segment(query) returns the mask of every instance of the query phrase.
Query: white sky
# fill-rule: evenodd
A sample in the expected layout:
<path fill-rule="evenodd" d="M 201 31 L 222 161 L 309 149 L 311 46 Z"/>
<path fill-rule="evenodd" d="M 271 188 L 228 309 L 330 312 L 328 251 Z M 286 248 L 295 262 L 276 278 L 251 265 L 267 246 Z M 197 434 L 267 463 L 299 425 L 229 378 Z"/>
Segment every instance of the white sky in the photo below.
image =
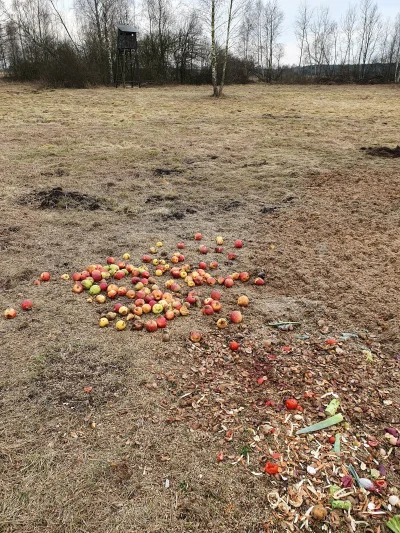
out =
<path fill-rule="evenodd" d="M 285 45 L 285 55 L 282 63 L 287 64 L 296 64 L 298 61 L 298 51 L 294 34 L 294 24 L 295 20 L 301 0 L 278 0 L 279 4 L 285 15 L 282 34 L 279 41 Z M 357 4 L 358 0 L 337 0 L 333 1 L 325 0 L 308 0 L 308 3 L 311 8 L 317 7 L 322 5 L 330 7 L 331 18 L 339 22 L 341 17 L 346 11 L 350 4 Z M 400 11 L 400 0 L 376 0 L 380 12 L 384 20 L 388 19 L 393 20 Z M 56 0 L 56 4 L 64 14 L 70 26 L 73 25 L 74 18 L 72 8 L 73 4 L 73 0 Z M 200 4 L 198 0 L 172 0 L 173 3 L 177 2 L 195 6 Z M 140 12 L 140 0 L 136 0 L 137 12 Z M 176 11 L 176 17 L 182 11 L 178 8 Z"/>

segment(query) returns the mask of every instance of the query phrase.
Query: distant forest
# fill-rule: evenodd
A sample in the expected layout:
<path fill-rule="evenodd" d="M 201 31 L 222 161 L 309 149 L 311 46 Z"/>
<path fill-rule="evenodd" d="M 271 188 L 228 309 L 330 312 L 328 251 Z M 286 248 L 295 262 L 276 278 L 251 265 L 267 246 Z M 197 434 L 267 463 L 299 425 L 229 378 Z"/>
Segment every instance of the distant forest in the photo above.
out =
<path fill-rule="evenodd" d="M 199 0 L 190 8 L 178 8 L 171 0 L 142 0 L 140 5 L 129 0 L 74 0 L 73 19 L 70 15 L 66 18 L 55 0 L 0 0 L 0 69 L 5 77 L 21 81 L 38 81 L 52 86 L 77 87 L 114 83 L 117 59 L 117 24 L 130 24 L 138 28 L 138 45 L 141 82 L 148 84 L 212 84 L 261 82 L 300 83 L 325 82 L 348 83 L 400 83 L 400 12 L 395 19 L 385 21 L 373 0 L 363 0 L 349 7 L 337 21 L 333 18 L 328 7 L 311 8 L 306 1 L 299 6 L 293 30 L 298 48 L 298 60 L 295 65 L 285 65 L 283 61 L 285 45 L 281 40 L 284 16 L 278 0 Z"/>

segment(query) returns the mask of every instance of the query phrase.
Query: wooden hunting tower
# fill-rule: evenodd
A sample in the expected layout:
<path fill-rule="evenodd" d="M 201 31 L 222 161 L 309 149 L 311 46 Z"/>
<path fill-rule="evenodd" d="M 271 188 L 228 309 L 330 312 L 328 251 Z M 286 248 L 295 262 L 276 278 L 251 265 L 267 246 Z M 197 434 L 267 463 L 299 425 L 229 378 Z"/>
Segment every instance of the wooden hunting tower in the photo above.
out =
<path fill-rule="evenodd" d="M 139 66 L 137 42 L 137 29 L 132 26 L 126 25 L 118 25 L 117 28 L 118 32 L 117 41 L 117 62 L 115 80 L 116 87 L 122 83 L 124 87 L 128 83 L 133 87 L 136 82 L 140 88 Z"/>

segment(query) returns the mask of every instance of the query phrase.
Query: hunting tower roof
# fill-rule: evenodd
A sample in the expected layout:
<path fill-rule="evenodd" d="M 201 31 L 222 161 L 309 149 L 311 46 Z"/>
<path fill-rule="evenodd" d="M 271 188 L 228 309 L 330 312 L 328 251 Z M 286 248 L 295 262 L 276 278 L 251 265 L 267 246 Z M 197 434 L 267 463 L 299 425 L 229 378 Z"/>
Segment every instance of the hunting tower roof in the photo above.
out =
<path fill-rule="evenodd" d="M 137 29 L 135 27 L 128 25 L 117 25 L 118 30 L 119 30 L 122 32 L 133 33 L 137 33 Z"/>

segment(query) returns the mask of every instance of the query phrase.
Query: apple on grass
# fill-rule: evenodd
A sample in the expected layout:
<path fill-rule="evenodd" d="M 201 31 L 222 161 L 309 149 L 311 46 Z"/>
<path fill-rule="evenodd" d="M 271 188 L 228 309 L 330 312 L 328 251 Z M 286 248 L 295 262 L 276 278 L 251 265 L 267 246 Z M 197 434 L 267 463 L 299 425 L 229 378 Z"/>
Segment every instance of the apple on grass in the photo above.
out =
<path fill-rule="evenodd" d="M 234 311 L 230 314 L 230 318 L 231 322 L 235 323 L 239 323 L 242 322 L 243 318 L 243 317 L 240 311 Z"/>
<path fill-rule="evenodd" d="M 196 331 L 191 331 L 190 334 L 190 340 L 195 343 L 200 342 L 201 338 L 202 338 L 201 333 L 200 333 Z"/>
<path fill-rule="evenodd" d="M 17 313 L 15 309 L 11 308 L 7 308 L 4 312 L 4 317 L 7 319 L 11 319 L 15 317 Z"/>
<path fill-rule="evenodd" d="M 146 323 L 145 327 L 148 332 L 155 332 L 158 328 L 157 322 L 155 320 L 151 320 L 147 322 Z"/>
<path fill-rule="evenodd" d="M 75 283 L 72 288 L 72 290 L 73 292 L 78 294 L 82 293 L 84 289 L 83 288 L 82 284 L 78 283 Z"/>
<path fill-rule="evenodd" d="M 33 302 L 31 300 L 27 299 L 21 303 L 21 308 L 24 310 L 30 310 L 33 306 Z"/>
<path fill-rule="evenodd" d="M 210 296 L 212 300 L 220 300 L 221 298 L 221 293 L 219 291 L 215 290 L 212 291 Z"/>
<path fill-rule="evenodd" d="M 42 272 L 40 276 L 40 279 L 43 281 L 48 281 L 50 278 L 50 273 L 48 272 Z"/>
<path fill-rule="evenodd" d="M 159 316 L 156 320 L 157 327 L 160 328 L 165 328 L 167 324 L 167 319 L 163 316 Z"/>
<path fill-rule="evenodd" d="M 249 305 L 249 298 L 245 295 L 240 295 L 238 299 L 238 305 L 243 306 L 245 307 Z"/>
<path fill-rule="evenodd" d="M 212 301 L 211 305 L 215 313 L 216 312 L 220 312 L 222 308 L 222 305 L 220 301 L 216 300 L 214 301 Z"/>

